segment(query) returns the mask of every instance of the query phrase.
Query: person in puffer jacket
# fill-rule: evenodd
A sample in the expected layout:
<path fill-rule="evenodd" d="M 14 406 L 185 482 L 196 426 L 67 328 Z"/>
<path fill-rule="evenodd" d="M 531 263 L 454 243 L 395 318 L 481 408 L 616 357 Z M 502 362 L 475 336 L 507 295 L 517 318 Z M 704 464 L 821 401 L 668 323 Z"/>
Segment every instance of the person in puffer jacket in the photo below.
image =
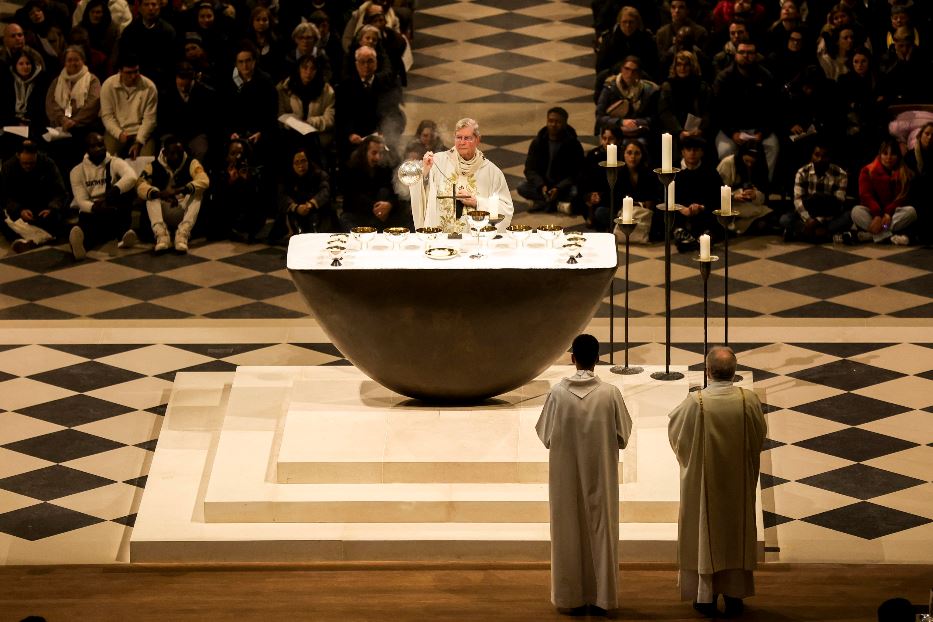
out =
<path fill-rule="evenodd" d="M 82 161 L 70 171 L 70 182 L 74 199 L 72 204 L 78 208 L 78 224 L 70 229 L 69 240 L 75 260 L 83 259 L 86 254 L 86 246 L 95 246 L 113 239 L 119 239 L 118 248 L 131 248 L 138 240 L 136 233 L 131 227 L 133 194 L 137 181 L 137 175 L 131 166 L 121 158 L 109 155 L 106 150 L 104 137 L 100 133 L 90 132 L 86 138 L 87 152 Z"/>
<path fill-rule="evenodd" d="M 146 208 L 155 238 L 155 252 L 166 251 L 172 244 L 167 224 L 177 224 L 174 243 L 175 251 L 182 253 L 187 253 L 191 231 L 196 222 L 204 192 L 209 186 L 209 178 L 203 167 L 197 159 L 188 157 L 182 140 L 170 135 L 163 138 L 163 146 L 158 158 L 148 165 L 141 174 L 137 186 L 138 197 L 146 201 Z"/>

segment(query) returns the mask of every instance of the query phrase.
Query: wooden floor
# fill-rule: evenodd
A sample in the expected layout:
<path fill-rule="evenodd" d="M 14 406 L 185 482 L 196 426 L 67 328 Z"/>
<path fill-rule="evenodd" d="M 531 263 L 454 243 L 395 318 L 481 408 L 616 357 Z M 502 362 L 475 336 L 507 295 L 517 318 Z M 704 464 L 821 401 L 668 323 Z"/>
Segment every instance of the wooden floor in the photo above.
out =
<path fill-rule="evenodd" d="M 338 621 L 354 620 L 428 621 L 447 620 L 489 621 L 566 620 L 550 606 L 547 565 L 529 564 L 490 568 L 462 565 L 316 565 L 252 565 L 176 566 L 141 565 L 0 567 L 0 621 L 16 621 L 28 615 L 42 615 L 50 622 L 81 621 L 290 620 Z M 933 583 L 933 566 L 880 565 L 876 566 L 766 564 L 756 574 L 758 596 L 748 599 L 744 621 L 873 621 L 878 603 L 892 596 L 903 596 L 915 603 L 926 603 Z M 623 607 L 616 617 L 625 620 L 698 620 L 689 603 L 677 602 L 676 569 L 666 565 L 624 565 L 621 572 L 621 592 Z"/>

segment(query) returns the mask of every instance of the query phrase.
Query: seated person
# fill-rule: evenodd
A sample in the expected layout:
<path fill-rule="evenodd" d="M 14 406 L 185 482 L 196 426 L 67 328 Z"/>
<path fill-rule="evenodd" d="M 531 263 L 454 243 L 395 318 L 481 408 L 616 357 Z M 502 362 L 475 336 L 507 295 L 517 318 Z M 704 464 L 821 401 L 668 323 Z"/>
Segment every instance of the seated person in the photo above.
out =
<path fill-rule="evenodd" d="M 287 232 L 287 237 L 302 233 L 333 232 L 340 229 L 336 214 L 331 204 L 331 188 L 328 174 L 310 158 L 306 150 L 300 147 L 292 153 L 291 169 L 279 185 L 279 204 L 280 224 Z M 273 239 L 278 236 L 270 234 Z"/>
<path fill-rule="evenodd" d="M 413 227 L 411 214 L 398 209 L 398 200 L 393 188 L 393 169 L 387 163 L 388 148 L 384 139 L 377 135 L 369 135 L 363 139 L 350 158 L 344 177 L 344 200 L 341 221 L 346 230 L 361 226 L 370 226 L 380 230 L 394 226 Z"/>
<path fill-rule="evenodd" d="M 69 240 L 74 258 L 80 261 L 86 254 L 86 249 L 114 239 L 120 239 L 118 247 L 129 248 L 136 244 L 138 238 L 131 226 L 132 215 L 131 211 L 137 179 L 137 175 L 131 166 L 121 158 L 107 154 L 104 137 L 96 132 L 90 132 L 86 138 L 87 152 L 82 161 L 70 171 L 70 182 L 75 204 L 78 209 L 78 224 L 70 230 Z"/>
<path fill-rule="evenodd" d="M 641 223 L 644 216 L 646 222 L 651 223 L 653 207 L 663 198 L 663 189 L 657 177 L 650 169 L 645 147 L 638 140 L 628 139 L 622 145 L 622 158 L 625 166 L 618 170 L 617 194 L 621 197 L 630 196 L 635 203 L 634 212 L 635 221 Z M 611 206 L 607 205 L 596 210 L 595 221 L 598 226 L 608 230 L 612 227 L 610 219 L 620 216 L 621 198 Z M 646 230 L 642 232 L 635 230 L 633 241 L 646 241 L 650 233 Z"/>
<path fill-rule="evenodd" d="M 252 243 L 267 220 L 261 191 L 265 174 L 265 168 L 254 163 L 251 146 L 246 139 L 232 139 L 227 146 L 225 154 L 211 174 L 210 200 L 206 216 L 208 239 L 224 239 L 229 237 L 235 241 Z"/>
<path fill-rule="evenodd" d="M 838 235 L 841 242 L 852 242 L 850 212 L 846 207 L 846 196 L 848 177 L 845 171 L 831 161 L 831 150 L 824 140 L 814 146 L 811 156 L 811 162 L 798 170 L 795 177 L 793 202 L 795 210 L 781 215 L 780 224 L 784 230 L 784 241 L 790 241 L 797 238 L 809 242 L 820 243 Z"/>
<path fill-rule="evenodd" d="M 918 207 L 918 242 L 928 244 L 933 243 L 933 123 L 926 123 L 917 134 L 914 148 L 908 151 L 905 157 L 905 163 L 914 175 L 911 184 L 911 203 Z"/>
<path fill-rule="evenodd" d="M 416 144 L 421 146 L 421 151 L 431 151 L 436 153 L 447 150 L 440 135 L 436 122 L 426 118 L 419 123 L 412 139 L 406 146 L 404 151 L 408 152 L 417 148 Z"/>
<path fill-rule="evenodd" d="M 28 139 L 23 141 L 14 156 L 3 163 L 0 175 L 3 190 L 2 199 L 7 221 L 4 228 L 4 234 L 11 239 L 14 252 L 22 252 L 54 239 L 59 231 L 66 195 L 64 185 L 57 167 L 52 160 L 39 152 L 36 143 Z"/>
<path fill-rule="evenodd" d="M 54 149 L 59 155 L 57 162 L 68 167 L 61 170 L 70 170 L 72 166 L 82 158 L 87 136 L 91 131 L 99 131 L 100 123 L 99 117 L 101 83 L 85 64 L 85 51 L 81 46 L 69 46 L 64 52 L 64 67 L 59 75 L 52 80 L 45 99 L 46 113 L 51 126 L 62 130 L 70 134 L 72 138 L 63 138 L 50 144 L 50 149 Z"/>
<path fill-rule="evenodd" d="M 566 212 L 570 214 L 569 203 L 575 199 L 577 194 L 577 180 L 580 174 L 583 161 L 583 148 L 573 127 L 567 124 L 569 115 L 564 108 L 554 107 L 547 111 L 546 125 L 530 143 L 525 161 L 524 172 L 525 180 L 518 185 L 518 193 L 524 198 L 532 202 L 531 211 L 556 211 L 560 202 L 566 202 L 568 206 Z"/>
<path fill-rule="evenodd" d="M 278 116 L 286 115 L 312 126 L 315 131 L 305 134 L 286 125 L 285 134 L 289 144 L 306 147 L 312 156 L 317 162 L 328 161 L 321 155 L 328 153 L 333 141 L 335 113 L 335 92 L 318 68 L 318 59 L 312 55 L 307 55 L 299 59 L 295 71 L 276 87 L 278 94 Z"/>
<path fill-rule="evenodd" d="M 699 137 L 688 137 L 681 142 L 681 170 L 676 179 L 675 190 L 675 204 L 681 208 L 673 213 L 673 227 L 672 236 L 680 253 L 698 249 L 699 243 L 697 238 L 704 233 L 708 233 L 715 239 L 721 235 L 712 212 L 720 207 L 720 191 L 722 181 L 713 163 L 708 163 L 704 157 L 706 141 Z M 663 226 L 664 214 L 659 212 L 655 214 L 653 225 L 654 234 L 652 239 L 663 239 Z"/>
<path fill-rule="evenodd" d="M 153 135 L 156 127 L 158 94 L 155 84 L 147 77 L 140 75 L 139 61 L 131 56 L 122 56 L 117 63 L 118 73 L 106 79 L 101 87 L 100 100 L 100 114 L 105 130 L 104 138 L 108 153 L 133 159 L 140 155 L 155 155 L 156 143 Z"/>
<path fill-rule="evenodd" d="M 146 202 L 146 209 L 155 239 L 155 252 L 161 252 L 168 249 L 171 243 L 170 235 L 166 221 L 171 225 L 177 223 L 174 244 L 176 252 L 187 253 L 191 231 L 195 225 L 204 192 L 209 186 L 209 179 L 198 159 L 188 157 L 182 139 L 168 134 L 163 139 L 163 147 L 158 157 L 145 167 L 139 178 L 137 189 L 138 196 Z"/>
<path fill-rule="evenodd" d="M 160 93 L 158 109 L 158 126 L 162 135 L 171 134 L 183 141 L 184 145 L 194 159 L 204 162 L 208 154 L 211 138 L 216 139 L 217 128 L 215 123 L 219 101 L 215 90 L 198 80 L 191 64 L 186 61 L 181 61 L 176 65 L 173 85 Z"/>
<path fill-rule="evenodd" d="M 598 211 L 603 211 L 608 215 L 610 206 L 619 206 L 623 197 L 618 186 L 614 188 L 614 197 L 609 196 L 610 189 L 607 178 L 606 169 L 599 164 L 607 159 L 607 145 L 620 145 L 622 141 L 622 132 L 617 128 L 605 128 L 600 135 L 600 144 L 586 153 L 581 173 L 578 196 L 578 201 L 582 204 L 581 209 L 587 227 L 602 232 L 608 231 L 608 222 L 597 222 L 595 216 Z"/>
<path fill-rule="evenodd" d="M 905 231 L 918 219 L 915 208 L 907 204 L 910 187 L 910 177 L 909 172 L 902 159 L 899 145 L 895 139 L 888 138 L 882 141 L 878 154 L 874 161 L 862 168 L 859 178 L 859 203 L 851 211 L 852 222 L 858 229 L 858 240 L 881 242 L 889 241 L 897 245 L 906 245 L 911 242 Z"/>
<path fill-rule="evenodd" d="M 771 213 L 771 209 L 766 204 L 768 183 L 767 172 L 760 146 L 751 140 L 740 146 L 737 154 L 728 156 L 720 162 L 717 168 L 723 183 L 731 188 L 732 192 L 733 209 L 740 214 L 734 221 L 735 235 L 742 235 L 757 221 L 763 225 L 763 221 L 759 220 Z"/>
<path fill-rule="evenodd" d="M 596 110 L 596 130 L 600 131 L 603 127 L 619 127 L 626 138 L 645 138 L 651 131 L 652 121 L 656 114 L 659 88 L 654 82 L 642 79 L 639 58 L 632 56 L 624 58 L 618 74 L 606 79 L 598 96 Z"/>

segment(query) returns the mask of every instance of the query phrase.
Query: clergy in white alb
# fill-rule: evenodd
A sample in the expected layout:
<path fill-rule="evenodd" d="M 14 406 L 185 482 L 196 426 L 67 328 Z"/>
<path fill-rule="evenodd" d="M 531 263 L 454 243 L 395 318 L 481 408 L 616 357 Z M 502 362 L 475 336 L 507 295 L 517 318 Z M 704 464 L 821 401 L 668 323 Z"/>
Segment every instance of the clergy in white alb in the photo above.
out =
<path fill-rule="evenodd" d="M 573 340 L 572 359 L 577 368 L 576 374 L 563 380 L 552 388 L 536 426 L 538 436 L 549 451 L 549 490 L 551 545 L 551 599 L 557 609 L 573 609 L 590 605 L 609 611 L 618 607 L 619 484 L 618 479 L 619 450 L 625 447 L 633 424 L 617 386 L 601 381 L 593 372 L 598 356 L 599 343 L 593 336 L 583 334 Z"/>
<path fill-rule="evenodd" d="M 510 225 L 514 210 L 511 195 L 502 171 L 485 157 L 478 148 L 481 138 L 478 123 L 469 117 L 458 121 L 455 128 L 455 147 L 440 153 L 427 152 L 423 159 L 423 180 L 411 186 L 411 203 L 415 228 L 440 227 L 445 233 L 462 233 L 468 230 L 465 213 L 472 210 L 488 211 L 491 217 L 503 217 L 496 225 L 501 231 Z M 458 219 L 455 197 L 461 202 L 462 210 Z"/>
<path fill-rule="evenodd" d="M 669 416 L 669 441 L 681 467 L 679 530 L 678 543 L 681 599 L 693 600 L 698 610 L 713 616 L 718 593 L 724 596 L 727 613 L 734 614 L 742 610 L 742 598 L 754 594 L 753 571 L 757 562 L 755 502 L 761 450 L 768 428 L 755 392 L 732 386 L 737 360 L 731 349 L 719 346 L 711 349 L 706 360 L 708 387 L 689 394 Z"/>

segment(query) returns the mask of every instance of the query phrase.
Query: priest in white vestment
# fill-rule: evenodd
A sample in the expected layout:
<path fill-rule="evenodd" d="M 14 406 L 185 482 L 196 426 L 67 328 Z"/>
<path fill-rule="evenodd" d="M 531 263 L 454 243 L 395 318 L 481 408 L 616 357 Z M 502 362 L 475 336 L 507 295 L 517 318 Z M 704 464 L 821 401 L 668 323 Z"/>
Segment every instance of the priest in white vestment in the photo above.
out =
<path fill-rule="evenodd" d="M 549 489 L 551 544 L 551 596 L 553 604 L 560 610 L 591 606 L 608 611 L 618 608 L 619 483 L 618 478 L 619 450 L 625 447 L 633 424 L 617 386 L 600 381 L 593 371 L 598 358 L 599 343 L 592 335 L 577 336 L 572 345 L 572 359 L 577 368 L 576 374 L 563 380 L 552 388 L 536 426 L 538 436 L 549 451 Z"/>
<path fill-rule="evenodd" d="M 429 227 L 440 227 L 445 233 L 463 233 L 468 231 L 465 213 L 475 209 L 488 212 L 493 217 L 503 217 L 496 225 L 501 231 L 510 225 L 514 210 L 512 198 L 502 171 L 488 160 L 478 148 L 481 139 L 479 127 L 475 120 L 466 117 L 455 124 L 455 148 L 438 153 L 428 152 L 423 159 L 423 180 L 410 186 L 413 219 L 416 228 Z M 455 195 L 463 207 L 458 218 Z"/>
<path fill-rule="evenodd" d="M 694 602 L 694 608 L 711 617 L 718 613 L 716 602 L 719 594 L 724 595 L 726 615 L 736 615 L 743 610 L 742 599 L 754 594 L 753 571 L 757 562 L 755 502 L 761 450 L 767 433 L 767 425 L 756 393 L 732 385 L 737 360 L 731 349 L 720 346 L 710 349 L 706 360 L 708 387 L 688 395 L 669 416 L 669 441 L 681 467 L 679 530 L 678 536 L 681 599 Z"/>

